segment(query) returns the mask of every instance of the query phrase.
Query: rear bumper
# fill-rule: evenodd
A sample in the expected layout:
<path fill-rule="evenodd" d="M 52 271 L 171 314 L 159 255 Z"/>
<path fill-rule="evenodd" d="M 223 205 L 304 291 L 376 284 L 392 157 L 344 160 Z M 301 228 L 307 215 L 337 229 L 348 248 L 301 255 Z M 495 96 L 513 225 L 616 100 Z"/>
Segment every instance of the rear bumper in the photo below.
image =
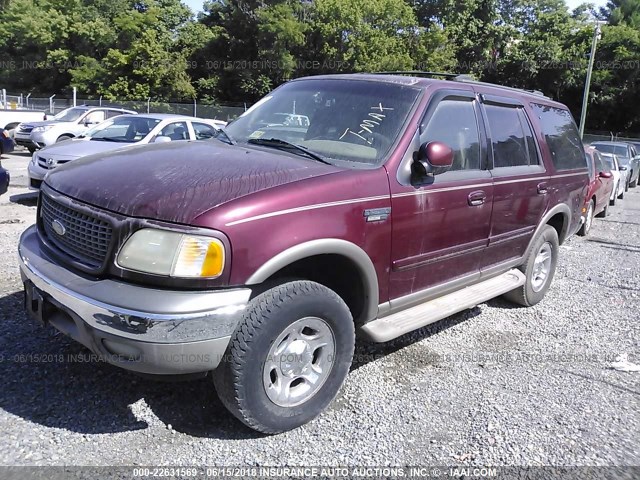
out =
<path fill-rule="evenodd" d="M 243 314 L 251 293 L 251 289 L 237 289 L 199 292 L 159 290 L 112 280 L 99 280 L 79 275 L 59 265 L 40 248 L 35 225 L 23 232 L 19 246 L 20 269 L 25 288 L 27 310 L 38 319 L 49 324 L 87 347 L 102 359 L 122 368 L 146 374 L 177 375 L 205 372 L 215 369 L 223 358 L 231 336 Z"/>

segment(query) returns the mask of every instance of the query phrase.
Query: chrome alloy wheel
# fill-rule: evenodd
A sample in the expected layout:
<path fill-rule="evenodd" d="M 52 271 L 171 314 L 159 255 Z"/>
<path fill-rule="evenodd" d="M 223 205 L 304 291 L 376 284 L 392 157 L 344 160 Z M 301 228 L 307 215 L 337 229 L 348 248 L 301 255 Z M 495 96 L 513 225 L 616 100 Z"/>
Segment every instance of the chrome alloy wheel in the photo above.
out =
<path fill-rule="evenodd" d="M 531 285 L 534 292 L 540 292 L 543 288 L 548 280 L 551 271 L 552 259 L 552 246 L 549 242 L 545 242 L 540 248 L 534 262 Z"/>
<path fill-rule="evenodd" d="M 295 322 L 287 327 L 272 344 L 265 362 L 263 372 L 263 385 L 268 398 L 275 404 L 282 407 L 294 407 L 307 401 L 317 393 L 330 375 L 335 357 L 335 340 L 333 332 L 328 324 L 322 319 L 315 317 L 306 317 Z"/>

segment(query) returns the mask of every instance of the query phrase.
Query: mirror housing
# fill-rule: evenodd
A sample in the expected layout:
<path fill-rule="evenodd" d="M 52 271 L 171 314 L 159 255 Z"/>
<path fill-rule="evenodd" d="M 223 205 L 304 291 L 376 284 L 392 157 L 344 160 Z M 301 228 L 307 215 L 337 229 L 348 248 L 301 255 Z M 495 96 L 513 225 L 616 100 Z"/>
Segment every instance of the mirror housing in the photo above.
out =
<path fill-rule="evenodd" d="M 429 175 L 439 175 L 450 170 L 453 164 L 454 156 L 453 149 L 443 142 L 433 141 L 421 145 L 418 151 L 414 156 L 414 160 L 412 164 L 412 174 L 420 178 L 423 178 Z"/>
<path fill-rule="evenodd" d="M 627 171 L 628 169 L 628 167 L 624 166 L 619 166 L 619 170 L 622 171 Z"/>
<path fill-rule="evenodd" d="M 599 172 L 599 177 L 602 178 L 609 179 L 613 177 L 613 175 L 611 172 L 607 172 L 601 171 L 603 172 Z"/>
<path fill-rule="evenodd" d="M 153 143 L 167 143 L 172 141 L 172 139 L 170 137 L 166 136 L 158 136 L 154 139 Z"/>

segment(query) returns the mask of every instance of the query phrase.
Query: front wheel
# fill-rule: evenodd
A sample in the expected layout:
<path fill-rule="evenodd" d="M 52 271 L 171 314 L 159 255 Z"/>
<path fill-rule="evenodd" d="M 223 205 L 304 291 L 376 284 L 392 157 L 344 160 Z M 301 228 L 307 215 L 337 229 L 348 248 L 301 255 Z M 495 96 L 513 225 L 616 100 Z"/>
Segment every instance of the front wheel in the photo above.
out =
<path fill-rule="evenodd" d="M 59 137 L 58 137 L 56 141 L 56 143 L 57 143 L 74 138 L 72 135 L 63 135 Z"/>
<path fill-rule="evenodd" d="M 554 276 L 558 259 L 559 245 L 559 241 L 557 232 L 553 227 L 546 225 L 542 230 L 535 240 L 524 264 L 519 268 L 526 275 L 526 280 L 524 285 L 504 295 L 509 301 L 525 306 L 533 306 L 540 302 L 544 297 L 550 286 Z"/>
<path fill-rule="evenodd" d="M 307 281 L 294 281 L 273 288 L 259 295 L 250 302 L 243 320 L 232 337 L 224 359 L 214 373 L 214 383 L 220 399 L 230 412 L 249 427 L 262 433 L 273 434 L 294 429 L 314 419 L 328 406 L 337 394 L 348 373 L 352 361 L 355 341 L 354 323 L 348 307 L 336 293 L 320 284 Z"/>

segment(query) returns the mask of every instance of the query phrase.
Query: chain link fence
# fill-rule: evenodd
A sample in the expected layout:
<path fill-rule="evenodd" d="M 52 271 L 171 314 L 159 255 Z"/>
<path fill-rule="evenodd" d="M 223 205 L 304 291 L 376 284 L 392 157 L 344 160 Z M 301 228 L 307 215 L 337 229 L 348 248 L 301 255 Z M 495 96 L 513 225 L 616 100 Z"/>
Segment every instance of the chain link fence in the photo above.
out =
<path fill-rule="evenodd" d="M 220 120 L 228 122 L 238 117 L 248 108 L 247 104 L 237 105 L 214 105 L 199 103 L 159 102 L 150 99 L 146 101 L 109 101 L 102 99 L 94 99 L 76 98 L 75 105 L 104 106 L 118 107 L 142 113 L 166 113 Z M 74 99 L 54 96 L 48 97 L 34 97 L 22 95 L 9 95 L 3 90 L 0 96 L 0 109 L 17 110 L 22 109 L 40 111 L 55 115 L 63 110 L 74 106 Z"/>

